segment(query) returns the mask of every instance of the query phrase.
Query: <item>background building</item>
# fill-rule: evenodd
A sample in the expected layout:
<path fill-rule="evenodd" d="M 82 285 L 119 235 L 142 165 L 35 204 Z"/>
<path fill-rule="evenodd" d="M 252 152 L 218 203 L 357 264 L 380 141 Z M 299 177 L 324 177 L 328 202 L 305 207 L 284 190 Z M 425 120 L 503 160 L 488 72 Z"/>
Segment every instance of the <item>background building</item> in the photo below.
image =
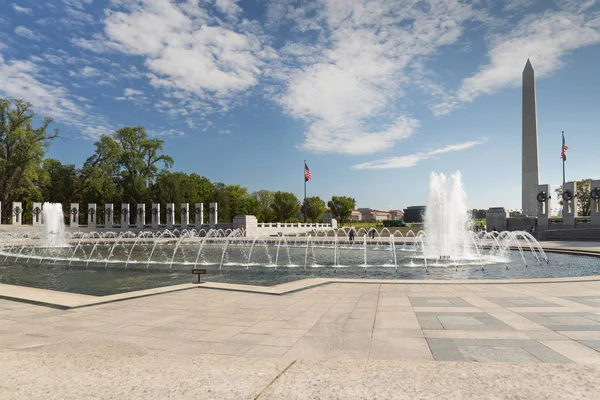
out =
<path fill-rule="evenodd" d="M 361 216 L 363 222 L 375 222 L 380 221 L 387 220 L 391 219 L 391 215 L 389 211 L 376 210 L 370 209 L 360 208 L 356 211 L 360 212 Z"/>

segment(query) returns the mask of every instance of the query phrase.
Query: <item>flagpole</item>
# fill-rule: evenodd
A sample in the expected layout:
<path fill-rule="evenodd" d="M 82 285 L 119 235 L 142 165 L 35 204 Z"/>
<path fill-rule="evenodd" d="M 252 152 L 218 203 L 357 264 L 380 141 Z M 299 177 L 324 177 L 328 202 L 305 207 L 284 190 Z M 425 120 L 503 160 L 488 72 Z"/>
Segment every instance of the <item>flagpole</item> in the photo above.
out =
<path fill-rule="evenodd" d="M 306 160 L 304 160 L 303 172 L 304 184 L 304 200 L 303 205 L 304 203 L 303 211 L 304 221 L 305 225 L 307 221 L 306 199 Z"/>
<path fill-rule="evenodd" d="M 563 153 L 562 162 L 563 160 L 563 166 L 562 164 L 563 170 L 563 191 L 564 191 L 566 179 L 565 178 L 565 159 L 566 157 L 564 155 L 564 131 L 562 131 L 562 144 L 563 148 L 561 150 Z"/>

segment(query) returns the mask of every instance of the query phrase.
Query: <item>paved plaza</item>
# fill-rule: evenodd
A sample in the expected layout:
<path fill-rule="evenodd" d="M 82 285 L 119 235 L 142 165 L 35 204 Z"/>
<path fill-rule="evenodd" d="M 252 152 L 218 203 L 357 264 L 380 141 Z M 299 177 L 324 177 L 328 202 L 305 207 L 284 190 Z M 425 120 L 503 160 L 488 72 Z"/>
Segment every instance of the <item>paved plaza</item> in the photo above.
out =
<path fill-rule="evenodd" d="M 547 283 L 509 284 L 418 284 L 332 283 L 284 295 L 237 292 L 200 287 L 110 303 L 65 310 L 0 299 L 0 373 L 0 393 L 10 394 L 5 398 L 128 398 L 132 397 L 217 398 L 406 398 L 443 396 L 481 398 L 481 390 L 500 398 L 597 398 L 600 385 L 600 280 Z M 290 386 L 299 392 L 288 393 Z"/>

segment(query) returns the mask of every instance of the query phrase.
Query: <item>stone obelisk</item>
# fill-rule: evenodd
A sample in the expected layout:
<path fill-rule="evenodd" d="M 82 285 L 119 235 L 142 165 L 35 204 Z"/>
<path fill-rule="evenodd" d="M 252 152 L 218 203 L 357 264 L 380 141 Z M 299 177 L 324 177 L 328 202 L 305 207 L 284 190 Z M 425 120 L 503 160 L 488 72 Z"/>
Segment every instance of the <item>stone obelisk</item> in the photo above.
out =
<path fill-rule="evenodd" d="M 539 182 L 538 138 L 537 127 L 536 107 L 535 78 L 533 67 L 528 59 L 523 71 L 522 82 L 522 213 L 529 215 L 536 215 L 538 204 L 536 197 L 536 193 Z"/>

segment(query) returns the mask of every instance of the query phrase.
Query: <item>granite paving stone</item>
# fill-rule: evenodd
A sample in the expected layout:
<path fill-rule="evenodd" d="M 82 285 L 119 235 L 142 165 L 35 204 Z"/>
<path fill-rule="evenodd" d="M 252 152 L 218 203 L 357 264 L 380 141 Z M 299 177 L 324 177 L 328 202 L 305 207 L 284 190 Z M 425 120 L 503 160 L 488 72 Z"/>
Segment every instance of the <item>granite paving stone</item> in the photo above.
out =
<path fill-rule="evenodd" d="M 306 360 L 397 360 L 405 362 L 439 361 L 525 363 L 600 363 L 600 302 L 600 281 L 506 285 L 500 284 L 444 285 L 422 284 L 330 284 L 282 296 L 203 289 L 166 293 L 153 296 L 65 311 L 0 299 L 0 352 L 28 351 L 58 344 L 71 345 L 82 342 L 105 344 L 113 341 L 125 346 L 134 346 L 148 355 L 203 356 L 210 354 L 247 359 Z"/>

